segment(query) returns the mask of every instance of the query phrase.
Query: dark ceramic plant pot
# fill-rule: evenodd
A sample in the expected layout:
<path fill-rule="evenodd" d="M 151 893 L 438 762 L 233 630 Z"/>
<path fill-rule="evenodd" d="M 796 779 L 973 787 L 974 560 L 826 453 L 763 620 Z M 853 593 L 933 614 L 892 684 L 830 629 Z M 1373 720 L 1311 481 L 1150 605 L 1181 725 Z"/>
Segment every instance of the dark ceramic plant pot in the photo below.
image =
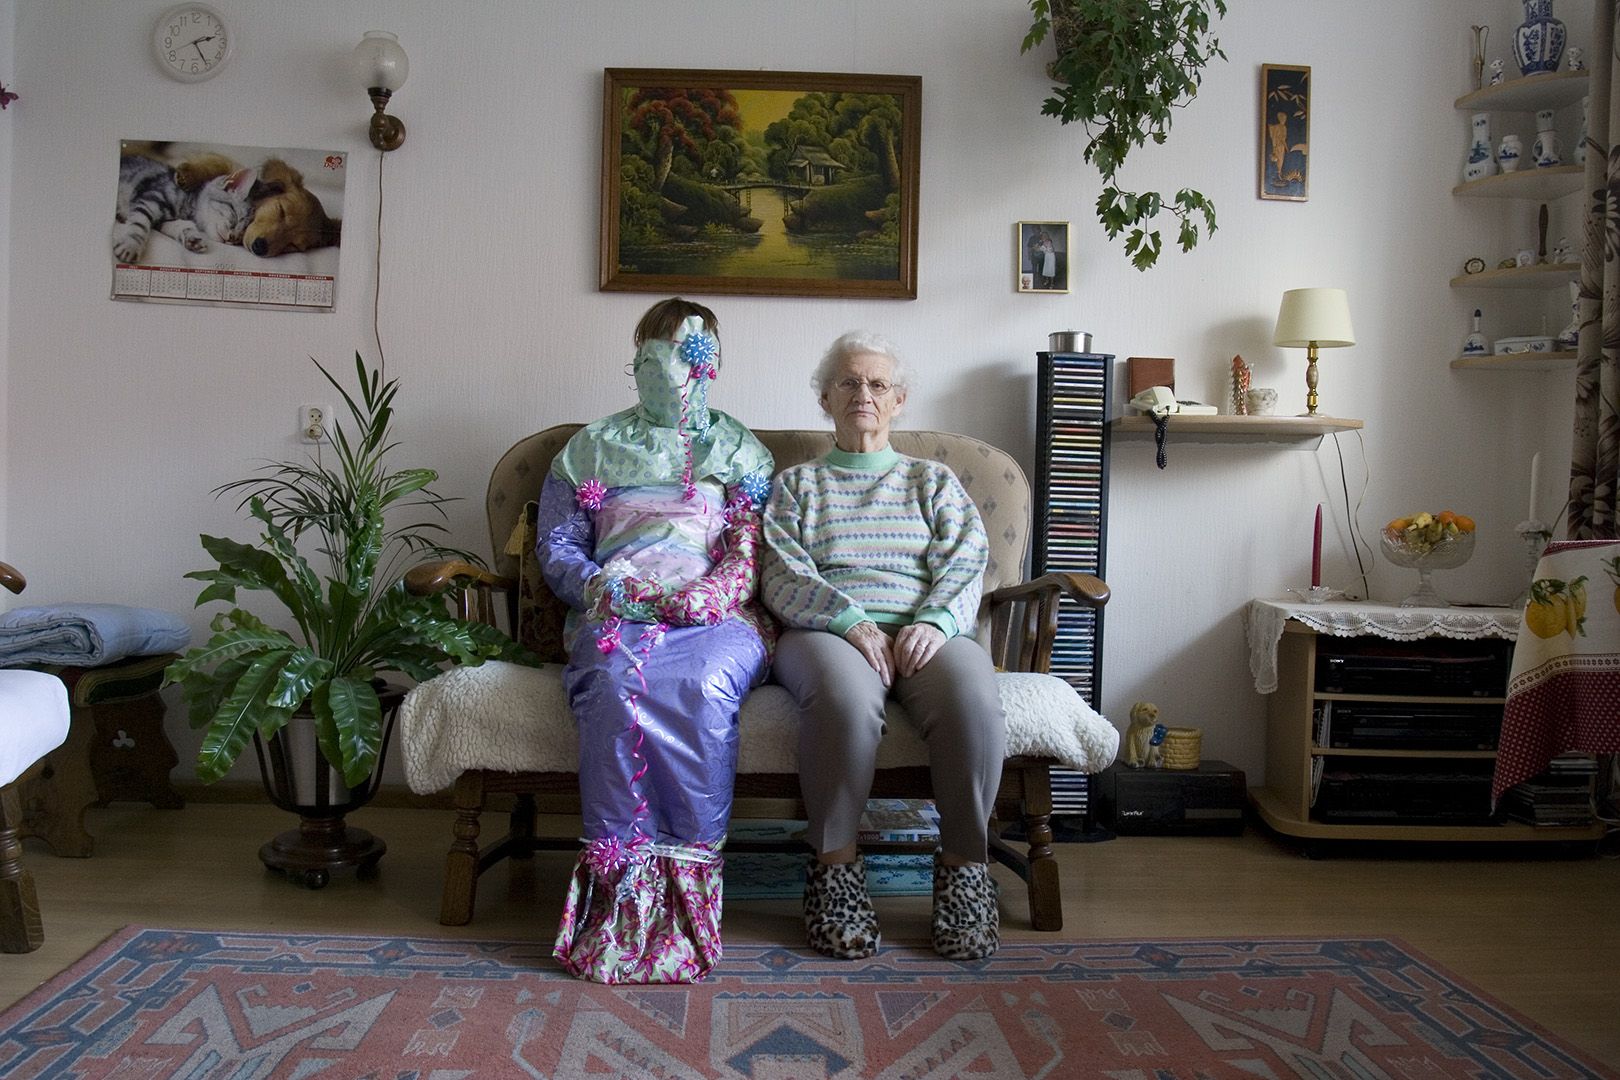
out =
<path fill-rule="evenodd" d="M 356 867 L 362 875 L 374 872 L 387 844 L 367 831 L 345 825 L 344 816 L 369 802 L 380 784 L 397 712 L 405 691 L 391 686 L 378 689 L 384 717 L 383 737 L 375 769 L 362 785 L 346 786 L 341 771 L 330 765 L 319 749 L 313 715 L 295 713 L 285 726 L 267 741 L 255 732 L 254 742 L 267 795 L 276 807 L 299 815 L 300 827 L 280 833 L 260 848 L 260 859 L 268 868 L 283 871 L 313 890 L 326 886 L 332 869 Z"/>

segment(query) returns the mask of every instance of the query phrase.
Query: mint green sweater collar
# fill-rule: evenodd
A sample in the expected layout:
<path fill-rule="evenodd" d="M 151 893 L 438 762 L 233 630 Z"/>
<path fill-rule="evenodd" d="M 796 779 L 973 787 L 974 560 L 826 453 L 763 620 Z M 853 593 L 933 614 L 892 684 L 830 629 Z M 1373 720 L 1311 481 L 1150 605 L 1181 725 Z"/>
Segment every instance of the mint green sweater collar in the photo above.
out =
<path fill-rule="evenodd" d="M 850 468 L 871 469 L 887 469 L 899 460 L 900 456 L 890 445 L 879 451 L 863 453 L 843 451 L 835 446 L 825 453 L 825 460 L 832 465 Z"/>

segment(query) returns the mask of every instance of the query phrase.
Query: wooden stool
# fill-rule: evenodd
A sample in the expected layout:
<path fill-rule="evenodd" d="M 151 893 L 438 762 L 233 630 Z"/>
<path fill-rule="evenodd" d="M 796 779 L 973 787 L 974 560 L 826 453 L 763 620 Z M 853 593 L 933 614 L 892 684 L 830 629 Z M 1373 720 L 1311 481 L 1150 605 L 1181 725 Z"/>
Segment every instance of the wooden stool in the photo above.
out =
<path fill-rule="evenodd" d="M 159 692 L 165 667 L 179 656 L 169 653 L 132 658 L 97 667 L 40 667 L 61 679 L 70 694 L 71 724 L 67 742 L 46 757 L 38 777 L 19 784 L 22 815 L 22 835 L 42 838 L 56 856 L 89 857 L 94 841 L 83 826 L 84 811 L 91 805 L 104 806 L 113 801 L 148 802 L 160 809 L 183 808 L 184 800 L 170 783 L 169 774 L 179 760 L 163 729 L 164 706 Z"/>

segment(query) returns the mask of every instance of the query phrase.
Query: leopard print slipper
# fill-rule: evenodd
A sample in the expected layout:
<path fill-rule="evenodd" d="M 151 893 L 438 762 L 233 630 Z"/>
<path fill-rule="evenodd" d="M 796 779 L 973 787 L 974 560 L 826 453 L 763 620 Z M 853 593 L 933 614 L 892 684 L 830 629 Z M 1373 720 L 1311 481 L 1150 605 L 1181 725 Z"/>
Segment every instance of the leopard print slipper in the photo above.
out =
<path fill-rule="evenodd" d="M 947 866 L 936 852 L 934 864 L 931 936 L 934 950 L 945 959 L 962 960 L 982 959 L 995 953 L 999 945 L 998 888 L 985 863 L 956 866 Z"/>
<path fill-rule="evenodd" d="M 809 947 L 821 954 L 840 959 L 858 959 L 873 955 L 878 949 L 880 934 L 877 917 L 867 889 L 864 862 L 857 857 L 852 863 L 838 864 L 822 863 L 812 857 L 807 868 L 807 880 L 804 898 L 804 919 Z"/>

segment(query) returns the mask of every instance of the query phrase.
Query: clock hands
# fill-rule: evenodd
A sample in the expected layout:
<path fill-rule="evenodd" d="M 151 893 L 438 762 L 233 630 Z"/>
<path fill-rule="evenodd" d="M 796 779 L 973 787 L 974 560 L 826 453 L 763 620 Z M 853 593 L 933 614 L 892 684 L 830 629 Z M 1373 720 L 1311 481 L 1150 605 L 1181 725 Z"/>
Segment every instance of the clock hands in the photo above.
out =
<path fill-rule="evenodd" d="M 200 58 L 207 62 L 207 57 L 200 48 L 200 43 L 202 42 L 215 40 L 216 35 L 207 35 L 193 40 L 189 44 L 198 51 Z"/>

